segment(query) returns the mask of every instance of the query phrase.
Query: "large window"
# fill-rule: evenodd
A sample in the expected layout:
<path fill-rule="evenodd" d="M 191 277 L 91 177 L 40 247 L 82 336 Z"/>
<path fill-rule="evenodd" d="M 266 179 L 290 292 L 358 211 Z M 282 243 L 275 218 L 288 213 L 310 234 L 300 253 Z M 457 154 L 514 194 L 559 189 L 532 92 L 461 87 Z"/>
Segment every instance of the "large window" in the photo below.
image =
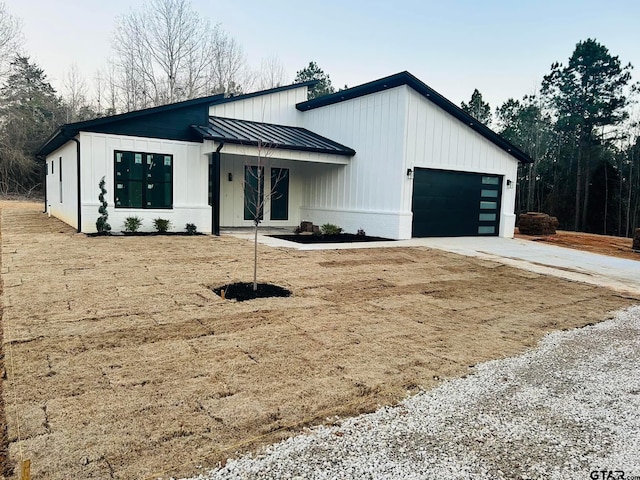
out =
<path fill-rule="evenodd" d="M 115 151 L 115 208 L 132 208 L 165 209 L 172 208 L 173 201 L 172 174 L 173 156 L 169 155 L 137 152 Z"/>

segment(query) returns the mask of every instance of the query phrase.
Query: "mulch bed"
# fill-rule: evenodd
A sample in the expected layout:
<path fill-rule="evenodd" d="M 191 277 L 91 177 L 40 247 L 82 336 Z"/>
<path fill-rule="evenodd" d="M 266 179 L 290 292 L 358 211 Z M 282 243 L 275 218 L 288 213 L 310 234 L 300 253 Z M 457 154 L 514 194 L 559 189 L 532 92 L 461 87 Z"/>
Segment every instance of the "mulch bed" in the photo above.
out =
<path fill-rule="evenodd" d="M 190 233 L 186 232 L 153 232 L 106 232 L 108 233 L 100 232 L 91 233 L 85 234 L 89 237 L 112 236 L 191 236 L 206 235 L 201 232 Z"/>
<path fill-rule="evenodd" d="M 287 289 L 276 285 L 265 283 L 257 283 L 257 290 L 253 291 L 253 282 L 239 282 L 223 286 L 217 287 L 212 289 L 216 294 L 222 297 L 221 293 L 224 289 L 224 299 L 234 299 L 240 302 L 259 298 L 282 297 L 289 297 L 292 293 Z"/>
<path fill-rule="evenodd" d="M 392 241 L 392 239 L 384 238 L 380 237 L 342 233 L 344 234 L 332 235 L 271 235 L 271 237 L 285 240 L 297 243 L 307 244 L 345 243 L 364 242 Z"/>

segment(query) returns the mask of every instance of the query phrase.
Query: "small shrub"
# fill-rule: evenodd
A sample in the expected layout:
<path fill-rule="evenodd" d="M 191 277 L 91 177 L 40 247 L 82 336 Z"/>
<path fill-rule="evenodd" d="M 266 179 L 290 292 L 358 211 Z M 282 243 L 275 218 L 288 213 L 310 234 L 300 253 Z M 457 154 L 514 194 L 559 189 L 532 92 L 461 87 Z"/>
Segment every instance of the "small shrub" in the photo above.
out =
<path fill-rule="evenodd" d="M 323 235 L 339 235 L 344 230 L 336 225 L 327 223 L 328 224 L 323 224 L 321 227 L 321 231 Z"/>
<path fill-rule="evenodd" d="M 197 233 L 197 228 L 195 224 L 191 223 L 187 223 L 185 226 L 185 229 L 188 235 L 193 235 Z"/>
<path fill-rule="evenodd" d="M 107 208 L 108 204 L 105 198 L 107 191 L 105 187 L 105 179 L 104 175 L 99 183 L 100 194 L 99 195 L 100 206 L 98 210 L 100 215 L 96 222 L 96 228 L 99 233 L 108 234 L 112 228 L 108 222 L 108 213 Z"/>
<path fill-rule="evenodd" d="M 361 228 L 359 230 L 358 228 L 357 235 L 360 236 L 366 236 L 366 232 Z"/>
<path fill-rule="evenodd" d="M 130 216 L 125 219 L 124 224 L 124 231 L 127 232 L 131 233 L 136 232 L 138 231 L 142 224 L 142 220 L 140 217 L 136 216 Z"/>
<path fill-rule="evenodd" d="M 164 233 L 168 231 L 171 227 L 171 222 L 167 219 L 157 218 L 153 220 L 154 228 L 160 233 Z"/>

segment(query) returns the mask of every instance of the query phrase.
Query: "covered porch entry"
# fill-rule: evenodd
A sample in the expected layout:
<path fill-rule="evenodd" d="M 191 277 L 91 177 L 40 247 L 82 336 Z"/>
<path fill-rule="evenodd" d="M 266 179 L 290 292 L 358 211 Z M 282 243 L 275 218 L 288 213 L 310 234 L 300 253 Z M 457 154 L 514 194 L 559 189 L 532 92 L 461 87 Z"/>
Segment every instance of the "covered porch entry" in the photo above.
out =
<path fill-rule="evenodd" d="M 252 226 L 257 212 L 261 218 L 260 225 L 275 227 L 292 227 L 300 223 L 300 208 L 304 203 L 306 183 L 319 164 L 325 164 L 328 169 L 348 164 L 355 151 L 303 128 L 211 116 L 208 128 L 197 127 L 204 140 L 204 151 L 209 161 L 209 202 L 212 212 L 212 233 L 218 235 L 221 227 L 243 227 Z"/>

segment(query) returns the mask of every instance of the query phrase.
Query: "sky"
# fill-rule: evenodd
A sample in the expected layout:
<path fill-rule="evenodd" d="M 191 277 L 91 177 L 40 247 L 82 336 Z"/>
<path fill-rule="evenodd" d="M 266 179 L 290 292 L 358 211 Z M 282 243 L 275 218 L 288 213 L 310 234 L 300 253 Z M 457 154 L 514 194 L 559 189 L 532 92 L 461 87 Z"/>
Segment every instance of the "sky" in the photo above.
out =
<path fill-rule="evenodd" d="M 554 61 L 566 62 L 579 41 L 594 37 L 624 64 L 629 62 L 636 66 L 633 75 L 635 81 L 640 81 L 640 1 L 544 0 L 460 0 L 436 1 L 326 0 L 318 2 L 291 0 L 192 0 L 193 7 L 204 17 L 220 26 L 242 45 L 249 65 L 256 69 L 263 58 L 276 55 L 286 68 L 288 84 L 293 82 L 296 72 L 313 60 L 330 76 L 334 87 L 353 86 L 406 70 L 455 103 L 468 102 L 474 89 L 478 89 L 494 109 L 509 98 L 520 98 L 535 91 Z M 4 0 L 7 10 L 22 20 L 22 30 L 26 40 L 25 51 L 45 71 L 54 87 L 61 92 L 64 75 L 75 62 L 88 83 L 111 55 L 111 41 L 117 18 L 133 9 L 141 9 L 145 0 Z"/>

